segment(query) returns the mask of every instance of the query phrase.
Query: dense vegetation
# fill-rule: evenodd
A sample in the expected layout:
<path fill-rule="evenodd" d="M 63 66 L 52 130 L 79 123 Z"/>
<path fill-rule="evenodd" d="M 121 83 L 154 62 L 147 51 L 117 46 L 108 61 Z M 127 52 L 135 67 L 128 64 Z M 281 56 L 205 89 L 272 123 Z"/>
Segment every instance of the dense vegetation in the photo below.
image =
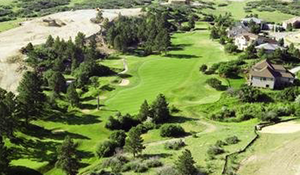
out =
<path fill-rule="evenodd" d="M 283 13 L 290 14 L 297 16 L 299 16 L 300 14 L 299 10 L 299 5 L 300 5 L 298 1 L 288 2 L 279 1 L 275 0 L 263 0 L 261 1 L 255 1 L 247 2 L 245 9 L 245 10 L 249 12 L 250 11 L 253 9 L 257 9 L 259 11 L 269 11 L 267 12 L 279 11 Z"/>

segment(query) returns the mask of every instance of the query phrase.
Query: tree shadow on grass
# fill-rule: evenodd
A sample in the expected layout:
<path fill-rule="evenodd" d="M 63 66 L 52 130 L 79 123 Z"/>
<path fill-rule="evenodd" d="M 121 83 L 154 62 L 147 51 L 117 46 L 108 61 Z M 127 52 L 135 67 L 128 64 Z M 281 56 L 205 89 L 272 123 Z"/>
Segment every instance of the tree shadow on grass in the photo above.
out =
<path fill-rule="evenodd" d="M 196 121 L 197 119 L 185 117 L 183 116 L 174 116 L 170 117 L 170 118 L 167 123 L 171 124 L 173 123 L 177 124 L 175 123 L 184 123 L 190 121 Z"/>
<path fill-rule="evenodd" d="M 43 175 L 43 174 L 35 170 L 31 169 L 27 167 L 19 166 L 15 166 L 11 167 L 9 171 L 9 175 Z"/>
<path fill-rule="evenodd" d="M 79 115 L 75 113 L 77 112 L 73 112 L 65 113 L 61 112 L 50 116 L 43 120 L 48 121 L 57 122 L 66 124 L 71 125 L 81 125 L 94 124 L 102 122 L 99 120 L 97 116 L 89 114 L 84 114 L 81 116 L 77 116 Z M 87 109 L 89 108 L 84 108 Z"/>
<path fill-rule="evenodd" d="M 184 49 L 184 47 L 188 47 L 192 45 L 190 44 L 175 44 L 177 45 L 173 45 L 167 50 L 172 51 L 179 51 Z"/>
<path fill-rule="evenodd" d="M 182 59 L 186 59 L 199 58 L 199 56 L 187 54 L 167 54 L 163 57 L 175 58 Z"/>
<path fill-rule="evenodd" d="M 13 147 L 11 148 L 12 152 L 12 158 L 14 159 L 18 159 L 23 158 L 28 159 L 39 162 L 51 162 L 56 159 L 57 154 L 56 153 L 57 148 L 60 144 L 60 143 L 52 141 L 42 141 L 34 139 L 33 139 L 18 138 L 14 140 L 14 144 L 18 145 L 20 147 Z"/>
<path fill-rule="evenodd" d="M 154 157 L 165 158 L 172 156 L 172 154 L 166 153 L 160 153 L 156 154 L 143 154 L 139 156 L 143 159 L 149 159 Z"/>
<path fill-rule="evenodd" d="M 27 129 L 22 129 L 22 133 L 26 134 L 27 135 L 41 139 L 48 139 L 46 138 L 57 140 L 65 140 L 63 139 L 67 136 L 70 136 L 71 138 L 78 139 L 83 139 L 90 140 L 90 138 L 79 134 L 73 133 L 67 131 L 56 129 L 49 130 L 39 126 L 32 124 L 28 124 L 30 125 L 25 128 Z"/>

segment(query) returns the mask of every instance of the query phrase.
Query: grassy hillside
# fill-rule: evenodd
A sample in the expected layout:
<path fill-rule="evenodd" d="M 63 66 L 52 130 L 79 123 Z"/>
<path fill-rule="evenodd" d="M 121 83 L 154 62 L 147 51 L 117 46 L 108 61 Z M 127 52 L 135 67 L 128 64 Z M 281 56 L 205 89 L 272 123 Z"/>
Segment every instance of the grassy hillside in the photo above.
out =
<path fill-rule="evenodd" d="M 209 146 L 213 144 L 218 140 L 223 139 L 235 135 L 242 141 L 238 144 L 226 147 L 227 154 L 238 149 L 249 141 L 253 136 L 251 133 L 256 122 L 256 120 L 235 124 L 224 124 L 215 122 L 213 123 L 202 121 L 201 114 L 197 113 L 195 109 L 200 105 L 204 103 L 210 103 L 218 100 L 222 92 L 214 90 L 205 84 L 205 80 L 210 77 L 199 72 L 199 66 L 205 63 L 209 65 L 217 62 L 231 60 L 237 57 L 225 54 L 221 45 L 209 39 L 208 25 L 205 22 L 197 25 L 197 31 L 182 33 L 177 33 L 172 36 L 173 49 L 166 56 L 154 55 L 147 57 L 140 57 L 121 55 L 122 58 L 126 58 L 129 65 L 130 85 L 126 87 L 119 87 L 115 80 L 119 80 L 119 77 L 106 77 L 102 78 L 100 83 L 102 86 L 110 86 L 109 90 L 104 90 L 100 91 L 102 107 L 100 111 L 96 110 L 96 99 L 97 91 L 92 86 L 87 93 L 82 94 L 83 104 L 84 108 L 71 111 L 64 116 L 56 116 L 55 119 L 41 120 L 33 122 L 34 133 L 30 132 L 18 135 L 27 140 L 26 151 L 21 146 L 22 157 L 13 161 L 12 164 L 24 166 L 36 169 L 48 175 L 62 175 L 61 171 L 53 167 L 53 164 L 47 164 L 55 154 L 56 147 L 61 143 L 65 135 L 71 135 L 79 145 L 80 154 L 82 158 L 83 167 L 82 172 L 99 167 L 100 160 L 96 159 L 94 155 L 97 144 L 105 140 L 111 132 L 104 127 L 108 116 L 116 114 L 117 110 L 124 114 L 127 113 L 136 114 L 140 105 L 145 99 L 151 102 L 159 93 L 164 93 L 171 105 L 174 105 L 182 111 L 174 116 L 174 122 L 179 123 L 184 127 L 186 131 L 199 133 L 197 138 L 191 137 L 186 138 L 187 148 L 191 150 L 198 165 L 207 166 L 207 158 L 206 152 Z M 172 151 L 164 149 L 164 141 L 168 138 L 161 138 L 159 134 L 159 130 L 153 130 L 143 136 L 146 144 L 146 148 L 145 153 L 151 155 L 166 155 L 162 159 L 165 165 L 173 163 L 179 152 Z M 223 164 L 224 154 L 209 162 L 208 163 L 214 165 L 214 174 L 219 174 Z M 107 60 L 102 63 L 115 68 L 122 68 L 122 60 L 117 59 L 113 60 Z M 66 102 L 61 101 L 60 105 L 66 105 Z M 148 173 L 154 174 L 154 169 Z"/>

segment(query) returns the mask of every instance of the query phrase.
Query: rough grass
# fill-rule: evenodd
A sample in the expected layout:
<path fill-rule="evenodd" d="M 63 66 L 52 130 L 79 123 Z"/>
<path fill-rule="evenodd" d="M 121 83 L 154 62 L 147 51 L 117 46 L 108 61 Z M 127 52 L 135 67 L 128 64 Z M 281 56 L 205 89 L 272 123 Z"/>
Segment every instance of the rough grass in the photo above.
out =
<path fill-rule="evenodd" d="M 300 144 L 299 138 L 300 132 L 290 134 L 261 134 L 260 138 L 254 144 L 246 153 L 242 154 L 237 157 L 237 162 L 241 162 L 241 165 L 238 174 L 249 175 L 268 174 L 270 173 L 276 175 L 282 174 L 291 175 L 298 171 L 297 167 L 298 167 L 300 160 L 298 155 L 299 153 L 298 145 Z"/>
<path fill-rule="evenodd" d="M 207 9 L 204 11 L 211 13 L 215 15 L 224 14 L 227 12 L 229 12 L 233 15 L 234 19 L 239 20 L 242 18 L 243 18 L 248 14 L 258 14 L 260 18 L 264 19 L 266 21 L 279 23 L 283 21 L 291 18 L 294 17 L 293 15 L 285 14 L 277 11 L 273 12 L 260 12 L 254 9 L 250 13 L 246 13 L 244 10 L 244 8 L 249 0 L 247 1 L 230 1 L 219 0 L 215 1 L 212 1 L 217 4 L 224 3 L 224 2 L 228 3 L 228 6 L 221 7 L 215 6 L 216 8 L 216 10 Z M 208 1 L 210 0 L 206 0 Z"/>

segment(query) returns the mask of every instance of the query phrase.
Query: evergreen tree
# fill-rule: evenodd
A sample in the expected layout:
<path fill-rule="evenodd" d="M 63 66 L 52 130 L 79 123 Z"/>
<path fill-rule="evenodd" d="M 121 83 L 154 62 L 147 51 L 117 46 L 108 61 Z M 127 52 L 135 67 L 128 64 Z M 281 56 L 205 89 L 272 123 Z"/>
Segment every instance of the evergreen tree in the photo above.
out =
<path fill-rule="evenodd" d="M 150 108 L 146 99 L 142 105 L 141 104 L 140 110 L 138 116 L 139 121 L 142 121 L 140 122 L 145 121 L 149 116 L 150 118 Z"/>
<path fill-rule="evenodd" d="M 80 101 L 78 93 L 77 93 L 75 85 L 72 83 L 67 89 L 67 98 L 71 104 L 71 106 L 79 106 L 79 103 Z"/>
<path fill-rule="evenodd" d="M 80 169 L 80 160 L 76 154 L 76 145 L 69 136 L 67 136 L 61 146 L 57 149 L 58 155 L 56 165 L 59 169 L 60 168 L 67 173 L 65 174 L 72 175 L 76 175 L 78 172 L 79 167 Z"/>
<path fill-rule="evenodd" d="M 195 166 L 194 167 L 195 161 L 194 162 L 193 158 L 190 151 L 186 149 L 187 150 L 183 151 L 181 156 L 179 156 L 177 161 L 175 162 L 176 168 L 181 175 L 195 175 L 197 174 L 197 170 Z"/>
<path fill-rule="evenodd" d="M 48 83 L 50 88 L 55 92 L 59 94 L 61 92 L 65 93 L 66 91 L 66 81 L 63 75 L 59 72 L 53 72 L 52 76 L 48 79 Z"/>
<path fill-rule="evenodd" d="M 129 130 L 128 135 L 125 142 L 125 150 L 133 154 L 134 157 L 138 154 L 142 152 L 143 148 L 144 150 L 145 148 L 143 145 L 143 140 L 141 136 L 142 133 L 141 132 L 139 128 L 135 127 L 134 127 Z"/>
<path fill-rule="evenodd" d="M 195 27 L 195 20 L 193 16 L 190 16 L 189 19 L 188 23 L 188 27 L 191 29 L 194 29 Z"/>
<path fill-rule="evenodd" d="M 5 145 L 4 141 L 3 140 L 1 135 L 0 138 L 0 175 L 8 175 L 9 165 L 10 161 L 8 157 L 10 152 Z"/>
<path fill-rule="evenodd" d="M 32 43 L 30 41 L 30 44 L 29 42 L 25 48 L 25 52 L 28 54 L 30 54 L 33 50 L 34 52 L 34 47 Z"/>
<path fill-rule="evenodd" d="M 123 39 L 121 35 L 117 35 L 114 39 L 114 43 L 113 41 L 114 45 L 113 43 L 114 48 L 118 51 L 123 52 L 127 49 L 124 48 L 126 47 L 124 43 Z"/>
<path fill-rule="evenodd" d="M 83 33 L 79 32 L 76 37 L 75 40 L 75 45 L 79 48 L 84 49 L 85 47 L 86 42 L 85 37 L 85 35 Z"/>
<path fill-rule="evenodd" d="M 284 47 L 284 39 L 282 38 L 281 39 L 280 38 L 278 42 L 279 46 Z"/>
<path fill-rule="evenodd" d="M 45 47 L 53 47 L 54 43 L 54 38 L 50 35 L 49 35 L 45 44 Z"/>
<path fill-rule="evenodd" d="M 19 116 L 25 118 L 26 124 L 28 124 L 31 119 L 38 117 L 42 113 L 45 99 L 45 96 L 41 87 L 42 86 L 42 82 L 36 72 L 31 72 L 27 71 L 23 76 L 23 78 L 20 83 L 17 89 L 19 93 L 17 97 L 18 103 Z"/>
<path fill-rule="evenodd" d="M 168 105 L 168 104 L 164 95 L 160 94 L 159 94 L 156 99 L 152 105 L 152 113 L 153 121 L 156 123 L 163 123 L 167 121 L 170 116 Z"/>

